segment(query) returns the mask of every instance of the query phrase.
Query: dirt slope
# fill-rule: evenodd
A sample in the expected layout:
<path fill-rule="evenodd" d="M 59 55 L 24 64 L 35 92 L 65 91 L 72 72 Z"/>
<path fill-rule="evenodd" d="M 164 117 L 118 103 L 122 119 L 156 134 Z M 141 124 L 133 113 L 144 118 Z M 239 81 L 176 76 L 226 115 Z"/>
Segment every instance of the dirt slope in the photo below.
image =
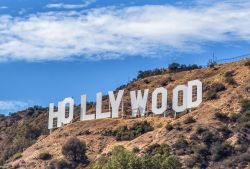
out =
<path fill-rule="evenodd" d="M 243 61 L 221 65 L 217 65 L 213 68 L 207 68 L 181 72 L 177 73 L 173 73 L 150 77 L 135 82 L 127 86 L 125 90 L 125 105 L 130 107 L 130 102 L 127 91 L 139 89 L 151 89 L 150 94 L 154 88 L 161 87 L 163 83 L 168 90 L 171 98 L 172 94 L 171 92 L 174 86 L 185 83 L 190 80 L 199 79 L 203 82 L 204 88 L 204 100 L 201 106 L 189 113 L 183 114 L 180 118 L 176 119 L 169 117 L 150 117 L 134 119 L 106 119 L 83 122 L 77 121 L 54 131 L 49 135 L 40 136 L 36 143 L 29 147 L 22 153 L 22 157 L 8 162 L 7 167 L 14 166 L 18 168 L 45 168 L 52 160 L 44 161 L 40 160 L 37 158 L 40 153 L 44 152 L 48 152 L 53 155 L 53 160 L 58 159 L 62 159 L 61 148 L 67 139 L 72 136 L 75 136 L 87 143 L 88 150 L 87 154 L 89 159 L 92 161 L 96 160 L 100 155 L 100 154 L 107 153 L 116 145 L 123 145 L 131 151 L 136 146 L 140 148 L 144 148 L 149 145 L 155 143 L 166 143 L 170 145 L 174 144 L 177 138 L 184 135 L 188 139 L 198 126 L 205 126 L 212 129 L 221 124 L 221 122 L 214 119 L 214 114 L 217 110 L 228 115 L 232 113 L 238 113 L 240 109 L 240 105 L 239 102 L 244 98 L 250 98 L 250 69 L 244 65 L 247 61 Z M 113 129 L 121 125 L 130 124 L 136 121 L 142 121 L 147 120 L 154 126 L 154 130 L 134 139 L 130 141 L 117 141 L 113 136 L 104 136 L 103 132 L 108 129 Z M 218 93 L 219 98 L 214 100 L 206 100 L 206 94 L 213 83 L 222 83 L 226 85 L 226 90 Z M 224 72 L 235 70 L 233 78 L 237 81 L 237 85 L 230 85 L 225 82 Z M 166 130 L 165 125 L 169 122 L 176 123 L 181 122 L 183 130 L 179 130 L 175 129 L 170 131 Z M 183 121 L 188 116 L 193 116 L 196 120 L 196 122 L 191 124 L 183 124 Z M 163 82 L 170 78 L 173 80 L 167 84 Z M 127 113 L 131 112 L 129 108 L 125 107 Z M 235 141 L 232 135 L 231 141 L 229 138 L 229 142 Z M 182 160 L 186 158 L 185 156 L 180 156 Z M 149 99 L 149 104 L 151 101 L 151 96 Z"/>

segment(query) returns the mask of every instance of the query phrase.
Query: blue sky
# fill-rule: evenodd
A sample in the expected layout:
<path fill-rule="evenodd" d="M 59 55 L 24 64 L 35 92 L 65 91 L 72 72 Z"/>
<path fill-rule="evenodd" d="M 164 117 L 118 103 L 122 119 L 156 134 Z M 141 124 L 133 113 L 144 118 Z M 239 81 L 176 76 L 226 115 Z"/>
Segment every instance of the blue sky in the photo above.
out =
<path fill-rule="evenodd" d="M 218 2 L 214 0 L 208 2 L 204 0 L 177 1 L 171 0 L 136 0 L 132 1 L 118 0 L 35 0 L 0 0 L 0 112 L 5 114 L 23 109 L 30 106 L 37 105 L 48 106 L 50 102 L 57 102 L 65 97 L 73 96 L 79 104 L 80 94 L 87 94 L 89 100 L 94 100 L 96 92 L 106 93 L 136 77 L 137 71 L 165 67 L 171 62 L 188 63 L 194 63 L 206 66 L 214 51 L 216 58 L 228 58 L 250 53 L 249 43 L 250 39 L 250 3 L 246 0 L 235 1 L 231 0 L 223 0 Z"/>

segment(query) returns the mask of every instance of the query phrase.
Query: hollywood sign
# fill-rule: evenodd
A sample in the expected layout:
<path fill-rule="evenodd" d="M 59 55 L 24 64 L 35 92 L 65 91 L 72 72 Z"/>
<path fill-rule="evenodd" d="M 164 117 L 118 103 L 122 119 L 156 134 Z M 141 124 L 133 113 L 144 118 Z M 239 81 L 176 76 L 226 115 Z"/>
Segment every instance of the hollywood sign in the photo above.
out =
<path fill-rule="evenodd" d="M 172 108 L 176 113 L 182 112 L 188 109 L 191 109 L 199 106 L 202 102 L 202 82 L 199 80 L 192 80 L 187 83 L 187 85 L 178 85 L 173 89 Z M 102 92 L 97 93 L 96 98 L 96 110 L 95 114 L 87 114 L 86 105 L 86 95 L 81 95 L 81 102 L 80 121 L 108 118 L 119 118 L 119 113 L 120 107 L 123 106 L 122 97 L 123 99 L 124 90 L 119 90 L 115 97 L 114 91 L 108 91 L 109 104 L 110 108 L 109 112 L 102 112 Z M 73 120 L 74 110 L 74 98 L 68 97 L 63 100 L 58 102 L 58 111 L 55 110 L 54 103 L 50 103 L 49 112 L 48 129 L 58 128 L 65 124 L 69 123 Z M 132 110 L 131 115 L 133 117 L 137 117 L 138 113 L 142 116 L 145 116 L 146 112 L 146 108 L 148 99 L 149 89 L 145 89 L 142 96 L 142 90 L 134 91 L 130 91 L 131 109 Z M 167 109 L 168 91 L 164 87 L 160 87 L 155 89 L 152 93 L 152 100 L 151 111 L 156 115 L 160 115 L 164 113 Z M 158 100 L 158 96 L 161 95 L 161 102 L 159 107 Z M 179 106 L 179 99 L 182 99 L 182 104 Z M 67 108 L 68 117 L 66 117 L 66 110 Z M 182 98 L 179 97 L 181 92 Z M 195 100 L 193 96 L 197 96 Z"/>

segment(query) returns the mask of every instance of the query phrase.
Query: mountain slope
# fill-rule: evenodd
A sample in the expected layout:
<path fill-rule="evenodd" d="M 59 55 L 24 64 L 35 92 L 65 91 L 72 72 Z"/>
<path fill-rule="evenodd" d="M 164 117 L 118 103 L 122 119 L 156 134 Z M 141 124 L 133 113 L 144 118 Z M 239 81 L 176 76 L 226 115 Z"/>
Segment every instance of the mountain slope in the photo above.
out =
<path fill-rule="evenodd" d="M 221 119 L 220 116 L 226 115 L 226 119 L 235 114 L 240 113 L 242 108 L 241 101 L 244 99 L 250 99 L 250 68 L 245 63 L 250 61 L 241 61 L 227 64 L 217 65 L 215 67 L 199 69 L 174 73 L 165 72 L 161 75 L 153 76 L 138 80 L 127 85 L 125 89 L 124 105 L 126 114 L 130 114 L 130 102 L 128 92 L 132 90 L 144 89 L 149 88 L 150 92 L 149 96 L 154 88 L 163 86 L 167 88 L 169 92 L 169 98 L 172 98 L 172 90 L 176 85 L 185 84 L 190 80 L 199 79 L 203 82 L 204 88 L 203 104 L 190 112 L 183 113 L 179 118 L 173 118 L 173 116 L 162 117 L 158 116 L 133 119 L 106 119 L 82 122 L 75 120 L 75 122 L 54 131 L 49 135 L 45 132 L 39 133 L 40 137 L 35 139 L 35 143 L 23 151 L 21 155 L 15 159 L 10 159 L 5 165 L 9 167 L 24 168 L 46 168 L 52 160 L 64 158 L 61 152 L 62 146 L 69 137 L 74 136 L 86 142 L 88 148 L 87 155 L 91 162 L 96 161 L 101 154 L 109 153 L 115 145 L 121 145 L 130 150 L 137 146 L 140 149 L 145 149 L 148 145 L 166 143 L 172 147 L 172 153 L 178 156 L 185 167 L 193 168 L 189 161 L 194 160 L 195 152 L 195 144 L 204 145 L 200 141 L 200 136 L 196 133 L 201 127 L 205 128 L 212 133 L 220 133 L 221 128 L 225 126 L 231 133 L 222 141 L 229 144 L 234 148 L 234 152 L 226 158 L 217 161 L 213 159 L 213 154 L 210 155 L 205 167 L 218 168 L 222 168 L 226 166 L 227 160 L 232 161 L 238 158 L 239 154 L 236 150 L 237 146 L 241 145 L 238 140 L 242 138 L 242 132 L 246 140 L 243 144 L 249 144 L 249 131 L 241 131 L 242 127 L 240 123 L 236 123 L 226 120 Z M 136 138 L 129 141 L 119 141 L 112 135 L 106 133 L 114 130 L 123 125 L 133 125 L 136 121 L 149 121 L 154 128 L 154 130 L 146 133 Z M 43 126 L 47 125 L 47 110 L 45 110 L 29 122 L 33 122 L 43 121 Z M 42 160 L 38 159 L 39 153 L 48 152 L 54 157 L 50 160 Z M 211 96 L 215 84 L 225 84 L 225 90 L 219 91 Z M 189 144 L 180 150 L 176 145 L 181 139 L 185 139 Z M 249 162 L 243 163 L 236 164 L 242 167 L 250 167 Z M 186 119 L 192 116 L 196 121 L 189 123 Z M 173 124 L 173 129 L 171 130 L 165 127 L 169 123 Z M 19 124 L 26 120 L 21 119 L 21 121 L 16 123 L 16 127 L 21 125 Z M 107 98 L 104 102 L 105 109 L 107 107 Z M 249 148 L 245 148 L 244 153 L 249 152 Z M 215 152 L 214 147 L 211 147 L 211 153 Z M 94 108 L 90 107 L 89 112 L 93 112 Z M 151 97 L 149 97 L 149 104 L 151 103 Z M 79 114 L 79 106 L 76 109 Z M 1 132 L 7 129 L 1 128 Z M 201 163 L 196 161 L 197 165 Z M 14 130 L 15 126 L 10 129 Z M 16 138 L 15 134 L 12 138 Z"/>

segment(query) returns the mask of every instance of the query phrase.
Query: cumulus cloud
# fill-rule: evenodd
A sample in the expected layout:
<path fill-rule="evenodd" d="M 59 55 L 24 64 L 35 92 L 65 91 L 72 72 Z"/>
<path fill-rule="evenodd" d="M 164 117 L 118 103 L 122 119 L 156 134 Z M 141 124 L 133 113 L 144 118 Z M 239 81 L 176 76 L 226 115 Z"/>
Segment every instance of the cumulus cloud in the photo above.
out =
<path fill-rule="evenodd" d="M 13 101 L 1 101 L 0 99 L 0 113 L 5 113 L 15 111 L 26 108 L 28 107 L 29 103 L 25 102 L 12 100 Z"/>
<path fill-rule="evenodd" d="M 86 0 L 88 1 L 84 1 L 86 2 L 82 4 L 66 4 L 62 3 L 48 4 L 47 3 L 46 8 L 50 8 L 63 9 L 73 9 L 84 8 L 95 2 L 95 0 Z"/>
<path fill-rule="evenodd" d="M 118 7 L 97 8 L 80 12 L 74 11 L 67 11 L 40 13 L 22 17 L 0 16 L 0 60 L 4 61 L 9 60 L 26 60 L 30 61 L 57 60 L 62 60 L 75 58 L 90 59 L 115 59 L 127 56 L 133 56 L 158 57 L 160 52 L 193 52 L 201 49 L 206 42 L 217 42 L 221 43 L 231 41 L 250 41 L 250 3 L 245 2 L 240 4 L 228 3 L 217 3 L 210 5 L 199 5 L 185 8 L 181 6 L 161 5 L 156 6 L 152 5 L 128 7 Z"/>

